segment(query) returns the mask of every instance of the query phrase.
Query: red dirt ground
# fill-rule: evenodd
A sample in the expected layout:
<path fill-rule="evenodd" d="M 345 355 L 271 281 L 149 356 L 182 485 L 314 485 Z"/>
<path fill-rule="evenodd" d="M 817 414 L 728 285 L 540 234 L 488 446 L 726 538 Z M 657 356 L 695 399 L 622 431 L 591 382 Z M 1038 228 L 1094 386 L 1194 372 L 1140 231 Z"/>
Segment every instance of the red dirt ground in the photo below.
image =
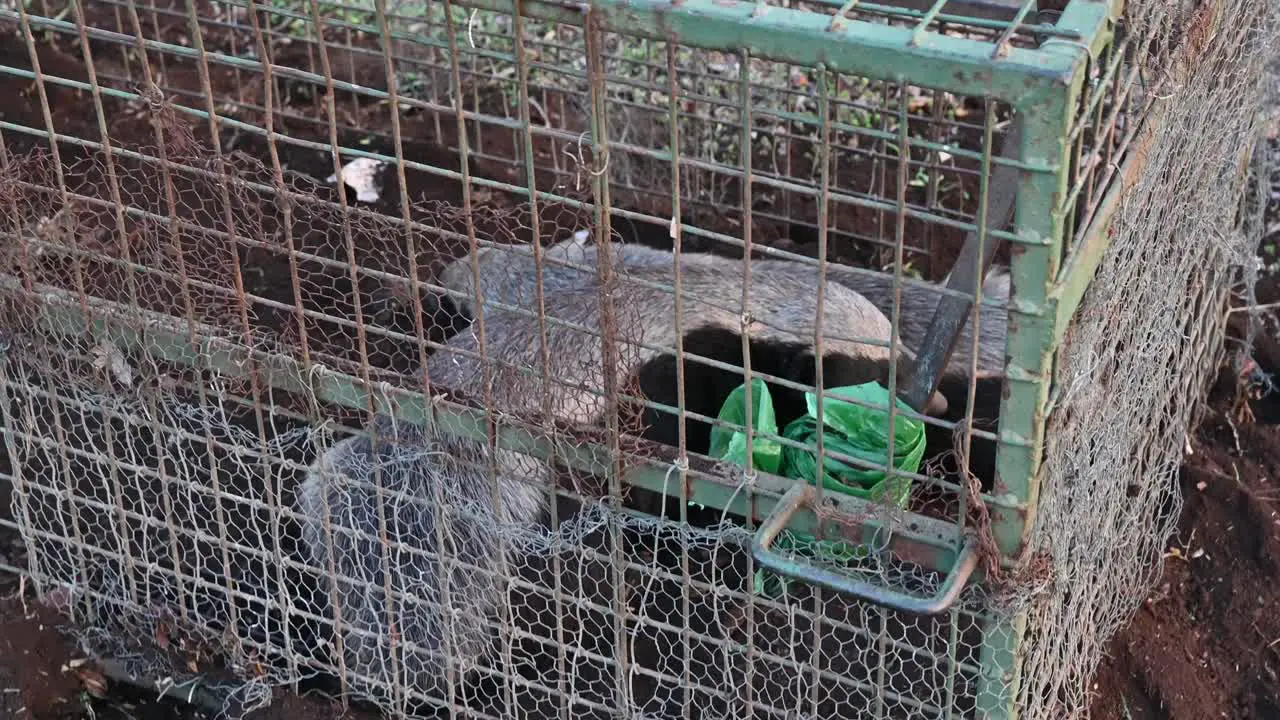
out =
<path fill-rule="evenodd" d="M 1275 396 L 1254 402 L 1252 422 L 1231 409 L 1234 385 L 1228 372 L 1212 394 L 1210 411 L 1191 444 L 1194 449 L 1181 474 L 1186 507 L 1159 588 L 1115 640 L 1095 680 L 1096 699 L 1091 710 L 1097 720 L 1199 720 L 1203 718 L 1280 718 L 1280 555 L 1280 437 Z M 155 702 L 153 693 L 127 692 L 105 680 L 56 627 L 64 622 L 54 611 L 18 594 L 18 580 L 3 575 L 0 588 L 0 684 L 0 709 L 6 717 L 44 719 L 203 717 L 168 702 Z M 331 701 L 281 692 L 273 706 L 252 716 L 258 720 L 306 717 L 316 720 L 374 717 L 342 709 Z M 70 89 L 51 90 L 54 122 L 60 132 L 79 137 L 97 137 L 97 125 L 82 95 Z M 45 126 L 31 83 L 0 74 L 0 97 L 19 99 L 0 108 L 0 119 L 32 127 Z M 406 146 L 409 157 L 446 166 L 457 163 L 452 154 L 423 139 L 433 136 L 425 119 L 406 118 L 405 135 L 419 140 Z M 65 42 L 58 47 L 42 46 L 41 61 L 45 74 L 84 79 L 79 51 Z M 460 187 L 435 179 L 409 177 L 411 196 L 458 202 Z M 7 26 L 0 25 L 0 65 L 31 67 L 25 48 Z M 287 163 L 322 179 L 329 172 L 327 156 L 315 151 L 290 153 Z M 1262 337 L 1255 357 L 1265 371 L 1280 374 L 1279 336 Z M 0 563 L 22 567 L 21 540 L 0 530 Z M 328 142 L 318 128 L 299 125 L 286 129 L 294 136 Z M 165 84 L 197 87 L 195 78 L 171 69 Z M 1276 281 L 1260 289 L 1259 303 L 1279 301 Z M 378 72 L 355 72 L 352 80 L 376 87 L 381 80 Z M 11 151 L 33 142 L 12 132 L 3 136 Z M 476 170 L 491 177 L 512 171 L 481 167 Z M 253 142 L 242 138 L 237 148 L 254 153 Z M 227 86 L 234 78 L 214 76 L 215 86 Z M 112 134 L 126 131 L 123 112 Z M 7 514 L 7 487 L 2 487 L 0 499 Z M 105 682 L 106 698 L 95 698 Z M 394 191 L 383 195 L 394 204 Z"/>
<path fill-rule="evenodd" d="M 1185 504 L 1176 537 L 1171 540 L 1165 572 L 1156 591 L 1112 642 L 1109 656 L 1097 676 L 1093 717 L 1122 720 L 1186 720 L 1214 718 L 1265 719 L 1280 717 L 1280 574 L 1280 426 L 1275 425 L 1275 395 L 1253 404 L 1254 423 L 1239 418 L 1231 408 L 1231 373 L 1223 372 L 1211 398 L 1209 411 L 1191 444 L 1194 452 L 1182 468 L 1181 483 Z M 1254 357 L 1271 373 L 1280 369 L 1275 363 L 1276 335 L 1269 334 L 1260 341 Z M 1259 286 L 1259 304 L 1280 301 L 1279 283 L 1273 278 Z"/>

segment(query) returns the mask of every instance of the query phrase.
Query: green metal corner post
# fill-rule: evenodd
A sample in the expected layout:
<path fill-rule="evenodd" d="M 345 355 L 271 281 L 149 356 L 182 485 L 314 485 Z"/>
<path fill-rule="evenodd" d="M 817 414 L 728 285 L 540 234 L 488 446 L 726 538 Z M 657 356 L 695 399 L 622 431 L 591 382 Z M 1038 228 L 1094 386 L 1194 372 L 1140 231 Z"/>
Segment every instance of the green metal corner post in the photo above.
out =
<path fill-rule="evenodd" d="M 1061 17 L 1057 26 L 1075 30 L 1092 41 L 1087 45 L 1048 39 L 1040 51 L 1056 54 L 1068 61 L 1068 70 L 1014 104 L 1023 125 L 1021 159 L 1024 165 L 1042 168 L 1047 172 L 1025 173 L 1017 196 L 1015 232 L 1021 241 L 1013 245 L 1011 261 L 1014 291 L 1009 310 L 1006 389 L 1001 408 L 1000 446 L 991 514 L 994 536 L 1006 560 L 1015 560 L 1025 549 L 1033 528 L 1039 497 L 1048 403 L 1056 352 L 1057 298 L 1053 291 L 1062 265 L 1067 196 L 1071 179 L 1069 135 L 1092 59 L 1113 39 L 1113 19 L 1122 9 L 1119 0 L 1074 0 Z M 987 619 L 982 646 L 976 711 L 979 720 L 1014 720 L 1018 715 L 1017 701 L 1020 689 L 1020 658 L 1027 629 L 1028 609 L 1020 608 L 1011 615 L 995 615 Z"/>
<path fill-rule="evenodd" d="M 993 534 L 1005 560 L 1018 556 L 1029 531 L 1039 487 L 1034 479 L 1042 455 L 1045 420 L 1043 412 L 1047 402 L 1053 356 L 1051 343 L 1054 317 L 1048 293 L 1059 264 L 1063 216 L 1058 200 L 1065 194 L 1068 146 L 1064 140 L 1070 120 L 1069 83 L 1065 77 L 1061 82 L 1048 83 L 1032 103 L 1015 109 L 1023 125 L 1022 163 L 1043 166 L 1051 172 L 1025 173 L 1017 195 L 1015 230 L 1021 242 L 1011 245 L 1011 266 L 1014 288 L 1009 310 L 1006 390 L 1002 401 L 1000 438 L 996 482 L 989 503 Z M 991 616 L 984 631 L 978 701 L 980 720 L 1003 720 L 1015 717 L 1017 655 L 1025 629 L 1025 612 L 1009 617 Z"/>

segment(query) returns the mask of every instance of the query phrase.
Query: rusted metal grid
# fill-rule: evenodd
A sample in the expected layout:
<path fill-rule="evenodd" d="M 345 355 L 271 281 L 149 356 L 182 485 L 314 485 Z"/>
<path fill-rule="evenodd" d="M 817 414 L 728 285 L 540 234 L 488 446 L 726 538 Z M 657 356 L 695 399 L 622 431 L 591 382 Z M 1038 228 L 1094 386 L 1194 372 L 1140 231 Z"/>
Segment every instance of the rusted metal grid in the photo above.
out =
<path fill-rule="evenodd" d="M 14 521 L 28 545 L 27 574 L 76 613 L 106 655 L 141 639 L 162 648 L 138 674 L 171 675 L 185 653 L 226 659 L 226 705 L 242 711 L 263 700 L 262 687 L 322 676 L 397 713 L 434 707 L 469 716 L 550 715 L 981 717 L 1043 716 L 1062 691 L 1028 695 L 1025 688 L 1083 684 L 1088 663 L 1049 679 L 1045 647 L 1071 644 L 1076 627 L 1030 625 L 1054 600 L 1055 551 L 1035 532 L 1048 418 L 1071 397 L 1052 382 L 1055 356 L 1117 231 L 1111 222 L 1159 142 L 1161 81 L 1139 82 L 1143 68 L 1190 67 L 1244 36 L 1193 32 L 1163 46 L 1151 14 L 1119 33 L 1119 3 L 1076 0 L 1055 11 L 977 3 L 899 8 L 865 3 L 553 2 L 400 4 L 103 2 L 0 11 L 22 44 L 0 64 L 0 78 L 28 83 L 30 111 L 0 122 L 5 250 L 7 474 L 14 485 Z M 575 307 L 540 282 L 528 308 L 494 306 L 468 325 L 441 270 L 489 249 L 561 241 L 586 229 L 604 253 L 639 244 L 719 257 L 725 287 L 752 288 L 771 277 L 749 256 L 822 269 L 815 307 L 840 283 L 881 288 L 878 304 L 915 351 L 967 236 L 1010 268 L 1013 296 L 986 299 L 967 320 L 1004 360 L 991 378 L 949 386 L 950 416 L 928 419 L 932 459 L 916 475 L 906 512 L 822 490 L 798 496 L 794 482 L 636 440 L 625 407 L 638 355 L 682 352 L 629 336 L 648 310 L 596 285 L 677 289 L 624 267 L 580 276 L 595 322 L 575 325 L 536 308 Z M 450 602 L 423 557 L 447 500 L 400 476 L 348 494 L 377 504 L 373 526 L 326 531 L 375 541 L 312 558 L 295 491 L 316 459 L 340 437 L 359 437 L 379 417 L 550 457 L 539 523 L 480 522 L 487 552 L 453 547 L 462 597 L 441 625 L 421 603 Z M 779 507 L 798 509 L 788 529 L 863 542 L 867 556 L 833 569 L 762 547 L 761 527 Z M 335 181 L 367 160 L 379 181 L 365 197 Z M 634 500 L 639 489 L 675 498 L 678 513 L 661 519 Z M 440 449 L 418 443 L 385 451 L 410 464 L 439 463 Z M 794 578 L 782 595 L 760 587 L 762 562 Z M 504 482 L 498 454 L 458 477 Z M 958 344 L 952 361 L 978 376 L 980 346 Z M 743 298 L 711 297 L 704 307 L 743 317 Z M 480 655 L 462 652 L 477 625 L 495 636 Z M 49 49 L 78 37 L 79 70 Z M 430 377 L 449 356 L 465 388 Z M 448 635 L 441 661 L 418 643 Z M 1000 415 L 999 429 L 981 424 L 982 400 Z M 814 348 L 847 341 L 814 329 Z M 903 298 L 929 298 L 928 313 Z"/>

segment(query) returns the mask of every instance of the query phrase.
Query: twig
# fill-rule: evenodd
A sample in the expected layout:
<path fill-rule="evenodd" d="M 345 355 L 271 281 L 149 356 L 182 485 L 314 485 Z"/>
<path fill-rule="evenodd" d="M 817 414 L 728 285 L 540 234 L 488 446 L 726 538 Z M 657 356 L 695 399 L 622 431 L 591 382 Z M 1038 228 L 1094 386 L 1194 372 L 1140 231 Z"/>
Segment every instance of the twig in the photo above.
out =
<path fill-rule="evenodd" d="M 544 126 L 550 127 L 551 123 L 549 115 L 537 100 L 530 96 L 529 101 L 530 108 L 537 110 L 543 121 Z"/>
<path fill-rule="evenodd" d="M 113 681 L 138 688 L 157 691 L 159 700 L 168 697 L 217 715 L 223 712 L 225 705 L 225 698 L 211 688 L 202 685 L 200 676 L 181 682 L 176 682 L 172 678 L 154 679 L 146 679 L 135 676 L 127 669 L 124 662 L 111 658 L 103 658 L 97 662 L 103 675 Z"/>
<path fill-rule="evenodd" d="M 1248 312 L 1269 310 L 1276 309 L 1280 309 L 1280 302 L 1273 302 L 1262 304 L 1248 305 L 1230 308 L 1226 311 L 1228 316 L 1238 312 Z"/>
<path fill-rule="evenodd" d="M 1234 422 L 1231 417 L 1231 413 L 1228 412 L 1223 413 L 1223 417 L 1232 433 L 1235 450 L 1238 454 L 1242 452 L 1238 431 Z"/>
<path fill-rule="evenodd" d="M 24 574 L 20 576 L 19 585 L 19 600 L 23 609 L 23 618 L 29 618 L 30 614 L 25 595 L 28 576 Z"/>

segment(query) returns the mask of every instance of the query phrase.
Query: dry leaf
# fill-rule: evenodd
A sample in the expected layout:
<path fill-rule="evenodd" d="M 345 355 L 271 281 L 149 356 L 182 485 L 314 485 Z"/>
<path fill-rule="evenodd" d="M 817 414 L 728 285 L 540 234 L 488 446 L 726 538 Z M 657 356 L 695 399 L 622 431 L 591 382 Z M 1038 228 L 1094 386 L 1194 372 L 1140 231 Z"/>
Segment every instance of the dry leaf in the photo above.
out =
<path fill-rule="evenodd" d="M 91 695 L 99 699 L 107 697 L 107 682 L 104 676 L 97 671 L 87 668 L 82 668 L 77 674 L 85 689 Z"/>
<path fill-rule="evenodd" d="M 94 367 L 100 370 L 109 369 L 113 377 L 122 385 L 131 388 L 133 379 L 133 370 L 122 352 L 112 343 L 108 340 L 104 340 L 93 349 L 94 358 L 93 363 Z"/>

